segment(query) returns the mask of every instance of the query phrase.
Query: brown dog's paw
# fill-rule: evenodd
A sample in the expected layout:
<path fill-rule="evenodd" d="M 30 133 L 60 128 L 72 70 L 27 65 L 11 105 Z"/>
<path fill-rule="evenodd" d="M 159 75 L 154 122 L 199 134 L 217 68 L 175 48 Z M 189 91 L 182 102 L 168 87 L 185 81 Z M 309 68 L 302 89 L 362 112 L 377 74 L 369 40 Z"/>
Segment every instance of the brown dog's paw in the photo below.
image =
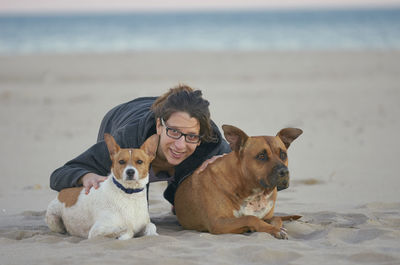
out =
<path fill-rule="evenodd" d="M 288 237 L 287 230 L 285 228 L 281 227 L 278 232 L 276 232 L 274 233 L 274 237 L 278 239 L 288 239 Z"/>
<path fill-rule="evenodd" d="M 280 217 L 282 221 L 290 221 L 297 220 L 303 217 L 299 215 L 291 215 L 289 216 L 282 216 Z"/>
<path fill-rule="evenodd" d="M 290 219 L 290 221 L 298 220 L 299 219 L 303 217 L 299 215 L 292 215 Z"/>

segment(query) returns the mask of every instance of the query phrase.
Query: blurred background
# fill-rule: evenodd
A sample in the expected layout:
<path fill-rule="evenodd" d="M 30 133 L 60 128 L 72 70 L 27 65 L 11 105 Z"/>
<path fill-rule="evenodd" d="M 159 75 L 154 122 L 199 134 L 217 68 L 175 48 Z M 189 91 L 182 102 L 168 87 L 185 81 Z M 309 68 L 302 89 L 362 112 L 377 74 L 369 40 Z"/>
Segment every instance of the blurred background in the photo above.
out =
<path fill-rule="evenodd" d="M 275 50 L 395 49 L 400 47 L 400 2 L 396 0 L 384 0 L 316 1 L 312 0 L 282 1 L 268 1 L 252 0 L 243 2 L 238 0 L 208 1 L 186 1 L 182 0 L 166 1 L 109 1 L 75 0 L 71 1 L 31 0 L 0 0 L 0 54 L 53 53 L 155 51 L 164 50 L 168 51 L 185 50 L 219 51 L 226 50 L 238 51 Z"/>
<path fill-rule="evenodd" d="M 289 153 L 293 184 L 279 196 L 301 198 L 304 208 L 319 207 L 318 203 L 335 203 L 339 190 L 342 202 L 389 201 L 398 200 L 396 189 L 400 189 L 397 166 L 400 153 L 396 139 L 400 126 L 399 86 L 400 82 L 400 2 L 387 0 L 325 0 L 269 1 L 247 0 L 202 1 L 176 0 L 172 1 L 38 0 L 0 0 L 0 160 L 1 178 L 9 184 L 0 186 L 0 203 L 6 213 L 19 212 L 23 209 L 44 209 L 55 193 L 48 188 L 50 173 L 94 144 L 102 117 L 112 107 L 140 96 L 157 96 L 181 82 L 202 90 L 204 95 L 211 103 L 212 118 L 220 126 L 225 123 L 238 126 L 251 135 L 273 135 L 285 127 L 300 127 L 305 133 L 293 144 Z"/>
<path fill-rule="evenodd" d="M 151 265 L 160 260 L 165 264 L 258 264 L 340 264 L 399 264 L 400 190 L 399 162 L 400 100 L 400 0 L 134 0 L 0 0 L 0 264 L 58 264 L 67 259 L 69 264 L 125 264 L 132 264 L 132 260 Z M 158 96 L 181 82 L 202 90 L 204 97 L 209 100 L 212 118 L 218 126 L 232 124 L 242 129 L 249 135 L 274 135 L 284 127 L 299 127 L 305 132 L 290 145 L 288 153 L 291 182 L 289 188 L 279 192 L 275 211 L 279 214 L 302 214 L 303 218 L 289 227 L 290 241 L 281 244 L 258 233 L 242 236 L 215 236 L 181 230 L 169 204 L 162 196 L 166 183 L 158 182 L 150 186 L 149 210 L 161 236 L 156 239 L 135 240 L 127 243 L 108 241 L 80 241 L 74 237 L 51 235 L 44 221 L 44 214 L 48 204 L 57 194 L 48 187 L 51 172 L 96 143 L 100 122 L 107 111 L 117 105 L 142 96 Z"/>

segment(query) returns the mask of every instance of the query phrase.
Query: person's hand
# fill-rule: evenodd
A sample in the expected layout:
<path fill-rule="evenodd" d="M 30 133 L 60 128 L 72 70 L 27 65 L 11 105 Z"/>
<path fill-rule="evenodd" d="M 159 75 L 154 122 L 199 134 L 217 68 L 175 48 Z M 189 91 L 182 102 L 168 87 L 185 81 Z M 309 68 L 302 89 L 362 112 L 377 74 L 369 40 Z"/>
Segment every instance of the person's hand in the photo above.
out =
<path fill-rule="evenodd" d="M 93 187 L 96 189 L 100 188 L 99 187 L 99 184 L 107 179 L 107 177 L 102 176 L 92 173 L 88 173 L 81 178 L 81 182 L 85 189 L 85 194 L 88 194 L 91 188 Z"/>
<path fill-rule="evenodd" d="M 212 163 L 219 158 L 224 156 L 227 154 L 221 154 L 223 155 L 218 155 L 214 156 L 209 159 L 204 161 L 200 167 L 196 170 L 196 173 L 199 173 L 203 171 L 208 165 L 208 164 Z"/>

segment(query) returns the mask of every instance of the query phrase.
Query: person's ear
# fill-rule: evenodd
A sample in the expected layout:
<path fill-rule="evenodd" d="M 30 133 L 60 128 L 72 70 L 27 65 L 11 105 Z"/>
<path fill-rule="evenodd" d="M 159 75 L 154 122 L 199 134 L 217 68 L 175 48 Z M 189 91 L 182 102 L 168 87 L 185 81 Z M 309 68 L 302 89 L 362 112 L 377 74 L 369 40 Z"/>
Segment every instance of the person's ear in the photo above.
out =
<path fill-rule="evenodd" d="M 161 135 L 162 130 L 162 126 L 163 127 L 161 123 L 161 119 L 159 118 L 157 118 L 156 123 L 156 130 L 158 135 Z"/>

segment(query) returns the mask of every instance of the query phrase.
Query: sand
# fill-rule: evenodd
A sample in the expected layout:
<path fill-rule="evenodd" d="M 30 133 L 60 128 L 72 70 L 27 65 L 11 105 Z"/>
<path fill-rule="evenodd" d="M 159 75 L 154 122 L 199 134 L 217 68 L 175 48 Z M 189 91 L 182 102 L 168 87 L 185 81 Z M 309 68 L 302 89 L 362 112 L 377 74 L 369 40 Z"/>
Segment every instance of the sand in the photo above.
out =
<path fill-rule="evenodd" d="M 122 54 L 36 55 L 0 56 L 0 166 L 1 170 L 0 203 L 0 264 L 281 264 L 400 264 L 400 176 L 398 172 L 400 117 L 400 51 L 372 52 L 333 52 L 257 52 L 241 53 L 157 52 Z M 47 205 L 57 194 L 49 188 L 49 176 L 52 171 L 91 146 L 96 140 L 98 127 L 103 116 L 113 106 L 140 96 L 156 96 L 182 81 L 202 91 L 211 104 L 212 117 L 218 125 L 231 124 L 240 127 L 250 135 L 274 135 L 282 128 L 289 126 L 303 128 L 304 134 L 291 145 L 289 152 L 291 183 L 289 189 L 278 193 L 276 212 L 282 214 L 301 214 L 304 218 L 284 225 L 288 230 L 289 240 L 278 240 L 265 233 L 250 233 L 242 235 L 216 235 L 183 230 L 171 213 L 169 204 L 161 197 L 165 182 L 152 185 L 150 193 L 150 212 L 160 235 L 123 241 L 108 239 L 88 240 L 50 232 L 43 219 Z"/>

